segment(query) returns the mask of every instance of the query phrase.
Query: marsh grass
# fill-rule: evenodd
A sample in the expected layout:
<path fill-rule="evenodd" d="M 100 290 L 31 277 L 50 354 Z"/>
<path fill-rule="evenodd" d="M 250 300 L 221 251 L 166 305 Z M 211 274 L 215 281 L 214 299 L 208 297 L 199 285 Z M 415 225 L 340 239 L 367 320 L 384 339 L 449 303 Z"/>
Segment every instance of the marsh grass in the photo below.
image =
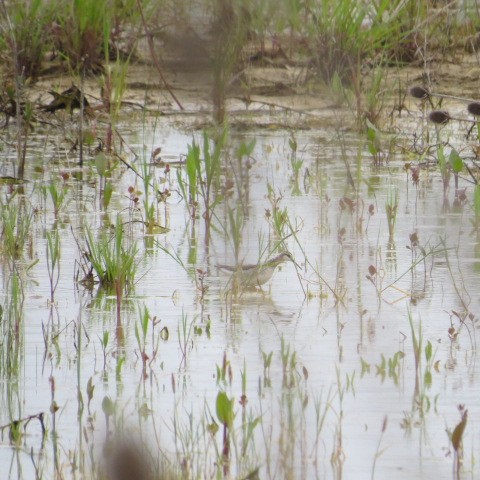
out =
<path fill-rule="evenodd" d="M 21 369 L 24 350 L 24 326 L 23 322 L 24 314 L 24 305 L 25 297 L 23 281 L 18 270 L 14 269 L 8 279 L 6 286 L 8 293 L 7 299 L 4 305 L 0 307 L 0 329 L 2 333 L 0 345 L 0 372 L 4 378 L 14 378 L 19 374 Z"/>
<path fill-rule="evenodd" d="M 50 195 L 50 198 L 53 204 L 53 208 L 55 219 L 57 219 L 61 208 L 65 205 L 69 190 L 68 186 L 64 183 L 61 187 L 54 178 L 48 185 L 43 187 L 43 191 L 45 196 Z"/>
<path fill-rule="evenodd" d="M 25 253 L 30 254 L 26 250 L 33 241 L 32 232 L 32 226 L 34 218 L 34 213 L 32 208 L 23 196 L 14 196 L 5 203 L 0 203 L 0 216 L 2 223 L 1 237 L 3 241 L 2 251 L 6 256 L 12 260 L 21 259 Z"/>
<path fill-rule="evenodd" d="M 45 335 L 45 364 L 52 370 L 50 383 L 51 442 L 54 458 L 31 453 L 38 479 L 45 476 L 51 460 L 55 477 L 105 478 L 99 469 L 93 452 L 99 443 L 99 424 L 105 416 L 107 438 L 122 425 L 122 403 L 133 405 L 133 416 L 143 437 L 152 420 L 167 424 L 168 433 L 175 438 L 168 448 L 177 450 L 172 455 L 178 478 L 260 478 L 346 477 L 349 448 L 356 448 L 350 436 L 349 414 L 353 404 L 345 397 L 352 395 L 352 401 L 359 383 L 354 370 L 343 374 L 338 366 L 333 383 L 326 394 L 317 364 L 325 361 L 323 346 L 333 337 L 333 353 L 342 365 L 361 348 L 373 348 L 375 332 L 368 332 L 368 346 L 363 337 L 367 332 L 362 324 L 357 350 L 345 351 L 345 338 L 357 332 L 351 324 L 341 323 L 342 310 L 355 301 L 352 284 L 360 283 L 356 293 L 362 296 L 361 283 L 366 269 L 359 266 L 356 279 L 346 279 L 353 255 L 359 255 L 364 247 L 368 255 L 375 258 L 378 247 L 367 236 L 376 234 L 377 222 L 364 229 L 361 187 L 366 182 L 362 175 L 364 165 L 359 161 L 356 175 L 348 175 L 346 191 L 333 184 L 339 177 L 325 175 L 317 158 L 316 168 L 301 157 L 303 139 L 291 134 L 287 164 L 277 167 L 282 176 L 280 188 L 258 184 L 259 172 L 253 168 L 255 141 L 243 143 L 231 149 L 224 132 L 219 134 L 206 133 L 189 147 L 186 166 L 179 169 L 178 185 L 191 218 L 174 218 L 188 224 L 178 246 L 166 248 L 159 241 L 152 241 L 148 259 L 153 261 L 154 247 L 167 252 L 189 275 L 195 276 L 197 290 L 193 294 L 199 295 L 202 313 L 184 310 L 172 320 L 179 345 L 165 353 L 166 370 L 161 372 L 150 366 L 162 336 L 155 331 L 156 319 L 150 315 L 150 305 L 159 306 L 159 315 L 173 315 L 177 300 L 162 311 L 165 291 L 143 298 L 137 313 L 130 311 L 133 334 L 117 349 L 108 328 L 112 311 L 97 316 L 98 310 L 111 310 L 108 297 L 114 295 L 117 303 L 117 338 L 123 337 L 120 313 L 125 317 L 125 308 L 120 312 L 124 295 L 131 294 L 136 274 L 139 249 L 125 231 L 141 214 L 146 235 L 155 234 L 158 220 L 158 185 L 154 166 L 146 161 L 126 174 L 133 174 L 126 185 L 136 185 L 123 196 L 121 179 L 109 177 L 107 157 L 103 152 L 94 159 L 100 183 L 109 178 L 110 192 L 104 183 L 103 209 L 107 209 L 111 195 L 116 195 L 112 207 L 130 208 L 131 219 L 124 225 L 119 215 L 113 228 L 96 235 L 91 226 L 86 229 L 87 253 L 81 257 L 101 285 L 85 311 L 89 313 L 89 321 L 76 323 L 72 346 L 64 353 L 64 340 L 71 337 L 61 329 L 59 312 L 55 335 Z M 210 262 L 209 248 L 202 251 L 197 243 L 212 233 L 212 251 L 219 243 L 233 250 L 237 265 L 240 264 L 241 248 L 247 244 L 245 236 L 252 220 L 262 222 L 257 197 L 249 198 L 266 188 L 268 240 L 260 233 L 258 238 L 258 262 L 264 261 L 271 254 L 294 242 L 305 256 L 305 276 L 312 266 L 319 284 L 328 286 L 333 296 L 321 294 L 319 319 L 311 325 L 303 315 L 297 328 L 290 312 L 295 308 L 294 298 L 283 298 L 277 307 L 274 301 L 278 292 L 273 289 L 261 298 L 255 294 L 238 302 L 238 319 L 228 313 L 223 317 L 223 306 L 213 287 L 216 277 L 209 278 L 209 266 L 196 269 L 198 261 Z M 20 267 L 25 253 L 34 258 L 34 233 L 38 228 L 36 221 L 45 222 L 52 211 L 55 217 L 67 204 L 62 185 L 54 180 L 43 191 L 40 188 L 32 192 L 44 201 L 47 214 L 35 216 L 34 204 L 14 193 L 14 189 L 5 189 L 2 197 L 2 246 L 6 268 L 4 269 L 5 301 L 0 312 L 0 372 L 8 388 L 19 388 L 25 358 L 32 359 L 23 344 L 24 300 L 35 295 L 34 289 L 24 292 L 24 271 Z M 382 110 L 382 69 L 376 70 L 369 93 L 359 77 L 367 61 L 387 63 L 390 45 L 379 46 L 378 50 L 367 43 L 368 51 L 337 52 L 332 40 L 339 40 L 342 48 L 350 45 L 336 32 L 337 38 L 329 38 L 333 75 L 342 82 L 356 112 L 361 112 L 362 121 L 372 129 L 367 131 L 367 145 L 379 168 L 385 158 L 375 121 Z M 412 411 L 404 415 L 412 419 L 411 426 L 421 425 L 436 400 L 433 395 L 438 349 L 442 354 L 445 343 L 423 340 L 421 327 L 414 326 L 410 316 L 415 386 Z M 422 288 L 427 289 L 427 276 L 432 272 L 435 264 L 429 269 L 426 260 L 448 250 L 446 243 L 441 248 L 422 246 L 414 234 L 410 236 L 411 259 L 407 254 L 407 270 L 384 288 L 382 263 L 369 260 L 370 268 L 367 269 L 378 296 L 378 312 L 370 314 L 378 324 L 390 307 L 387 289 L 393 288 L 403 275 L 411 274 L 411 290 L 417 277 L 416 269 L 423 274 Z M 112 39 L 115 11 L 101 25 L 101 51 L 92 50 L 92 55 L 98 55 L 105 75 L 101 82 L 104 88 L 104 101 L 111 125 L 106 149 L 115 153 L 113 134 L 121 107 L 126 72 L 131 63 L 122 61 L 106 66 L 106 38 Z M 225 45 L 225 63 L 217 67 L 217 121 L 228 117 L 224 103 L 230 77 L 239 65 L 241 43 L 250 34 L 242 31 L 222 32 L 231 36 L 232 45 Z M 471 342 L 466 358 L 476 347 L 474 313 L 467 311 L 469 300 L 465 289 L 454 277 L 446 255 L 445 261 L 464 311 L 451 310 L 451 351 L 460 351 L 459 341 L 466 328 Z M 49 230 L 45 234 L 50 301 L 57 300 L 56 287 L 60 277 L 60 261 L 65 263 L 63 231 Z M 77 367 L 78 443 L 70 451 L 68 427 L 61 421 L 63 411 L 72 412 L 68 391 L 62 391 L 63 384 L 54 380 L 61 368 L 64 374 Z M 387 351 L 374 366 L 379 379 L 392 379 L 380 388 L 387 389 L 393 383 L 400 395 L 401 381 L 408 372 L 403 351 Z M 197 383 L 195 361 L 201 353 L 219 346 L 229 354 L 200 387 Z M 293 343 L 311 329 L 325 331 L 318 344 L 312 344 L 315 365 L 302 364 L 303 352 L 296 353 L 294 343 L 288 344 L 287 334 Z M 290 2 L 292 17 L 287 21 L 292 39 L 298 30 L 308 27 L 312 7 L 307 3 Z M 163 455 L 161 443 L 139 444 L 140 456 L 127 457 L 128 450 L 120 450 L 117 467 L 122 475 L 150 446 L 155 467 Z M 396 251 L 393 242 L 398 205 L 403 205 L 402 191 L 388 191 L 385 205 L 391 243 L 386 247 Z M 467 167 L 461 148 L 443 157 L 439 169 L 457 176 L 457 182 Z M 299 182 L 303 167 L 317 170 L 318 194 L 314 199 L 304 199 Z M 240 23 L 239 27 L 248 29 L 252 23 L 245 12 L 240 12 L 243 4 L 233 5 L 233 18 L 228 17 L 230 4 L 217 2 L 225 10 L 218 18 L 228 18 L 222 28 Z M 320 204 L 319 225 L 312 225 L 306 234 L 319 237 L 313 240 L 305 238 L 298 207 L 309 208 Z M 263 3 L 251 7 L 274 9 L 275 14 L 254 24 L 261 35 L 270 30 L 270 21 L 277 21 L 283 6 Z M 372 478 L 380 470 L 379 459 L 384 452 L 385 418 L 376 449 L 369 458 Z M 238 376 L 239 358 L 242 361 L 243 335 L 258 330 L 259 347 L 255 358 L 255 346 L 250 345 Z M 455 453 L 460 453 L 464 429 L 466 431 L 466 412 L 450 437 Z M 27 436 L 17 424 L 12 424 L 12 447 L 25 450 Z M 78 198 L 79 223 L 89 223 L 89 194 Z M 480 225 L 480 193 L 475 189 L 472 207 L 474 227 Z M 322 262 L 314 267 L 306 254 L 319 246 Z M 142 378 L 131 391 L 129 384 L 135 368 L 142 369 Z M 83 396 L 87 377 L 88 418 L 83 418 Z M 334 214 L 345 224 L 338 225 L 338 238 L 331 234 Z M 334 269 L 335 255 L 339 255 L 334 288 L 330 286 L 329 276 Z M 328 215 L 329 206 L 341 202 L 343 213 L 336 210 Z M 89 335 L 99 333 L 100 350 L 97 341 L 89 347 Z M 379 191 L 372 180 L 368 194 L 373 198 Z M 360 320 L 366 314 L 366 307 L 357 302 Z M 95 381 L 101 391 L 98 403 L 93 395 Z M 184 213 L 183 205 L 169 205 L 169 210 Z M 358 139 L 360 156 L 365 148 L 365 136 Z M 86 69 L 90 60 L 84 57 L 77 68 Z M 276 332 L 282 338 L 280 345 L 271 345 Z M 153 478 L 168 478 L 157 467 Z M 139 469 L 133 479 L 142 480 L 145 470 Z M 327 305 L 332 307 L 335 317 L 331 325 Z M 169 398 L 167 392 L 170 375 L 173 393 Z M 81 40 L 87 42 L 95 36 L 88 32 Z M 129 0 L 114 4 L 126 6 L 136 3 Z M 370 364 L 362 360 L 362 369 L 370 371 Z M 85 457 L 93 458 L 89 469 L 85 465 Z M 368 38 L 361 31 L 355 42 Z M 173 407 L 172 425 L 169 424 L 169 409 Z M 193 291 L 187 287 L 181 293 L 188 296 Z M 254 320 L 245 315 L 254 308 Z M 296 195 L 294 204 L 285 193 Z M 99 363 L 93 366 L 82 355 Z M 78 190 L 89 191 L 87 182 Z M 102 219 L 108 224 L 108 216 L 102 211 Z M 106 455 L 109 443 L 98 456 Z M 93 71 L 100 63 L 90 63 Z M 323 141 L 314 140 L 323 149 Z M 115 379 L 108 374 L 115 369 Z M 82 290 L 81 295 L 94 295 Z M 382 234 L 383 222 L 377 233 Z"/>
<path fill-rule="evenodd" d="M 57 14 L 57 22 L 59 26 L 55 31 L 54 41 L 58 51 L 67 62 L 70 69 L 74 71 L 80 72 L 84 69 L 87 73 L 101 73 L 103 69 L 104 52 L 106 51 L 110 40 L 111 12 L 106 0 L 82 0 L 68 3 Z"/>
<path fill-rule="evenodd" d="M 60 271 L 61 249 L 60 236 L 57 229 L 54 229 L 46 233 L 46 238 L 47 242 L 46 247 L 46 256 L 47 268 L 50 285 L 50 302 L 53 304 L 56 289 L 60 279 Z"/>
<path fill-rule="evenodd" d="M 115 125 L 118 119 L 126 86 L 126 77 L 129 65 L 129 58 L 125 61 L 121 60 L 118 55 L 114 63 L 108 63 L 108 46 L 107 44 L 106 57 L 106 66 L 103 74 L 101 78 L 101 86 L 103 107 L 109 116 L 109 120 L 106 131 L 104 145 L 106 151 L 110 153 L 114 150 L 113 140 L 114 136 Z"/>
<path fill-rule="evenodd" d="M 27 2 L 20 0 L 16 0 L 12 2 L 2 2 L 3 31 L 0 37 L 0 44 L 2 48 L 2 56 L 10 75 L 20 75 L 23 79 L 30 78 L 35 79 L 40 73 L 45 54 L 51 46 L 51 33 L 49 29 L 54 13 L 53 2 L 38 0 L 34 0 Z"/>
<path fill-rule="evenodd" d="M 224 198 L 220 191 L 220 176 L 222 169 L 222 160 L 226 146 L 227 136 L 227 130 L 223 129 L 220 133 L 212 138 L 204 130 L 202 150 L 194 140 L 188 147 L 188 151 L 185 164 L 186 172 L 186 182 L 184 179 L 180 170 L 177 171 L 177 178 L 182 195 L 186 199 L 190 210 L 191 217 L 194 221 L 196 217 L 196 209 L 201 198 L 203 205 L 203 215 L 206 231 L 205 242 L 207 246 L 210 241 L 210 230 L 215 208 Z"/>
<path fill-rule="evenodd" d="M 95 239 L 92 231 L 87 228 L 86 235 L 86 239 L 88 251 L 86 258 L 95 272 L 102 288 L 108 291 L 113 290 L 116 298 L 117 324 L 117 338 L 123 340 L 123 329 L 121 319 L 121 309 L 123 296 L 132 290 L 135 282 L 135 276 L 137 265 L 137 256 L 138 250 L 135 243 L 129 244 L 124 232 L 121 218 L 118 214 L 116 221 L 115 227 L 113 231 L 113 235 L 109 235 L 103 230 L 97 239 Z"/>
<path fill-rule="evenodd" d="M 403 55 L 399 50 L 400 45 L 407 46 L 407 39 L 414 26 L 412 23 L 421 20 L 421 9 L 415 7 L 415 1 L 404 2 L 397 0 L 393 2 L 382 0 L 367 5 L 350 0 L 335 1 L 331 0 L 322 0 L 309 8 L 309 21 L 307 25 L 314 65 L 328 85 L 335 75 L 339 75 L 342 81 L 348 84 L 356 78 L 360 78 L 360 68 L 365 60 L 375 61 L 377 56 L 387 55 L 394 59 L 401 59 Z M 413 15 L 409 10 L 414 9 Z"/>

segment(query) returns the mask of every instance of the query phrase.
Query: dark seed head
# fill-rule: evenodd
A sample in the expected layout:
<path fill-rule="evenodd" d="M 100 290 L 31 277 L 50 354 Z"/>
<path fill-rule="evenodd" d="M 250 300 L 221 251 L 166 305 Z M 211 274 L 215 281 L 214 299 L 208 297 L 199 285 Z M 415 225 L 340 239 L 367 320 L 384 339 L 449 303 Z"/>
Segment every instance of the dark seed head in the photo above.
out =
<path fill-rule="evenodd" d="M 436 124 L 444 124 L 448 123 L 451 118 L 448 112 L 444 111 L 437 110 L 431 112 L 428 117 L 430 121 Z"/>
<path fill-rule="evenodd" d="M 480 102 L 471 102 L 473 103 L 469 103 L 467 107 L 469 113 L 475 116 L 480 116 Z"/>
<path fill-rule="evenodd" d="M 410 95 L 418 99 L 425 99 L 429 97 L 430 93 L 425 88 L 418 86 L 414 86 L 410 88 Z"/>

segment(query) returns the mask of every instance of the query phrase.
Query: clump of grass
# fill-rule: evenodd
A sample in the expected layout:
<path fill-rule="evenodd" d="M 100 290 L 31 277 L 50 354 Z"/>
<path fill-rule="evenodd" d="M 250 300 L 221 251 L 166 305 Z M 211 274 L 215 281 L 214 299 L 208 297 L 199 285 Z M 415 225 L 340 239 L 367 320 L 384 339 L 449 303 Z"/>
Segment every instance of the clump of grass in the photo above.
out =
<path fill-rule="evenodd" d="M 326 83 L 330 84 L 335 75 L 339 75 L 342 82 L 348 85 L 358 76 L 359 70 L 365 60 L 377 58 L 385 58 L 401 59 L 406 56 L 399 46 L 408 47 L 407 39 L 413 27 L 413 23 L 421 13 L 413 1 L 403 2 L 398 0 L 393 2 L 382 0 L 373 4 L 364 4 L 351 0 L 322 0 L 309 7 L 309 19 L 308 28 L 310 47 L 315 67 Z"/>
<path fill-rule="evenodd" d="M 1 232 L 2 244 L 1 250 L 6 257 L 14 260 L 22 257 L 25 252 L 25 248 L 31 243 L 32 237 L 32 232 L 31 227 L 33 219 L 33 209 L 26 203 L 24 198 L 20 197 L 15 197 L 8 202 L 0 205 Z"/>
<path fill-rule="evenodd" d="M 24 335 L 23 323 L 24 313 L 23 309 L 25 297 L 22 281 L 18 272 L 15 268 L 7 280 L 5 289 L 8 293 L 5 305 L 0 307 L 0 375 L 7 377 L 14 377 L 19 373 L 23 357 Z"/>
<path fill-rule="evenodd" d="M 187 183 L 183 178 L 180 170 L 177 171 L 177 177 L 182 195 L 187 201 L 193 219 L 195 220 L 199 197 L 203 202 L 203 216 L 205 221 L 206 231 L 206 244 L 209 245 L 211 223 L 215 207 L 223 200 L 223 196 L 219 193 L 221 166 L 222 168 L 222 157 L 227 138 L 227 131 L 225 128 L 220 134 L 212 139 L 205 130 L 203 137 L 203 152 L 195 141 L 189 146 L 185 165 L 187 177 Z"/>
<path fill-rule="evenodd" d="M 105 48 L 109 43 L 111 20 L 111 11 L 106 0 L 79 0 L 65 5 L 57 14 L 56 27 L 53 33 L 53 40 L 58 51 L 67 62 L 70 69 L 77 72 L 98 73 L 103 72 L 103 63 Z"/>
<path fill-rule="evenodd" d="M 13 76 L 20 75 L 23 79 L 30 78 L 36 79 L 40 73 L 45 54 L 51 46 L 51 33 L 50 26 L 53 16 L 54 7 L 53 2 L 41 0 L 24 1 L 16 0 L 12 2 L 0 2 L 0 15 L 3 19 L 3 24 L 9 26 L 0 33 L 0 57 L 7 68 L 7 72 Z"/>
<path fill-rule="evenodd" d="M 85 256 L 91 267 L 95 272 L 102 287 L 115 293 L 117 309 L 117 337 L 123 340 L 123 330 L 121 322 L 121 307 L 124 294 L 128 294 L 132 288 L 134 283 L 137 264 L 137 247 L 135 243 L 128 245 L 125 238 L 121 217 L 118 215 L 112 237 L 103 231 L 96 240 L 91 230 L 87 228 L 87 244 L 88 252 Z"/>
<path fill-rule="evenodd" d="M 128 246 L 124 245 L 126 244 L 121 217 L 117 216 L 115 227 L 112 236 L 103 231 L 97 240 L 95 239 L 92 231 L 87 228 L 87 235 L 88 257 L 101 285 L 106 288 L 119 284 L 124 290 L 132 287 L 135 275 L 136 267 L 135 261 L 137 252 L 137 248 L 135 244 Z"/>

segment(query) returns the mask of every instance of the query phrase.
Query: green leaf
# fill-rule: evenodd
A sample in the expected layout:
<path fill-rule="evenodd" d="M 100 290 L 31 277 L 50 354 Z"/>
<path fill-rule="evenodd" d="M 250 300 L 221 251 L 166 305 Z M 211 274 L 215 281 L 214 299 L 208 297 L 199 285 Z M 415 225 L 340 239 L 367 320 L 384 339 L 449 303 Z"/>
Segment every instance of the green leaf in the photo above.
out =
<path fill-rule="evenodd" d="M 427 370 L 424 375 L 424 381 L 425 387 L 430 388 L 432 384 L 432 374 L 430 370 Z"/>
<path fill-rule="evenodd" d="M 87 383 L 87 395 L 89 403 L 92 400 L 94 392 L 95 386 L 93 385 L 93 381 L 92 377 L 90 377 Z"/>
<path fill-rule="evenodd" d="M 430 341 L 429 340 L 425 348 L 425 356 L 428 363 L 432 357 L 432 345 Z"/>
<path fill-rule="evenodd" d="M 188 151 L 186 161 L 186 168 L 188 179 L 188 184 L 190 199 L 186 199 L 189 201 L 196 201 L 197 191 L 197 166 L 200 162 L 199 155 L 200 157 L 200 150 L 194 141 L 191 146 L 188 147 Z"/>
<path fill-rule="evenodd" d="M 100 152 L 96 155 L 95 160 L 95 164 L 97 171 L 100 176 L 104 176 L 108 166 L 108 161 L 106 155 L 102 152 Z"/>
<path fill-rule="evenodd" d="M 297 150 L 297 143 L 295 139 L 291 138 L 290 140 L 289 138 L 289 145 L 292 152 L 296 152 Z"/>
<path fill-rule="evenodd" d="M 449 158 L 449 162 L 452 168 L 455 173 L 459 173 L 462 171 L 463 167 L 463 160 L 455 149 L 452 149 Z"/>
<path fill-rule="evenodd" d="M 474 194 L 474 211 L 476 216 L 479 217 L 480 217 L 480 185 L 476 185 L 475 187 Z"/>
<path fill-rule="evenodd" d="M 109 396 L 105 396 L 102 402 L 102 410 L 105 415 L 109 416 L 113 415 L 115 408 L 114 403 Z"/>
<path fill-rule="evenodd" d="M 230 428 L 233 423 L 233 408 L 234 400 L 229 398 L 225 392 L 219 392 L 217 396 L 216 403 L 216 412 L 218 420 L 224 425 L 228 425 L 226 426 Z"/>
<path fill-rule="evenodd" d="M 113 186 L 111 182 L 105 183 L 105 187 L 103 193 L 103 203 L 104 209 L 107 209 L 111 199 L 113 191 Z"/>
<path fill-rule="evenodd" d="M 373 128 L 369 126 L 367 129 L 367 138 L 369 141 L 370 142 L 374 142 L 376 137 L 376 130 Z"/>

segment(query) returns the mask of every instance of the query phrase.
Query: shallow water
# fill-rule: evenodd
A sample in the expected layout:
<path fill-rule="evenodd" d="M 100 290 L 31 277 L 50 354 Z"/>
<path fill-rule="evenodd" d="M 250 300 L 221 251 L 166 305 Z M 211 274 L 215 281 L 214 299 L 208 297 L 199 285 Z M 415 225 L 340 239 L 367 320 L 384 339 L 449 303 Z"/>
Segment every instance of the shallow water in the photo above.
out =
<path fill-rule="evenodd" d="M 301 268 L 284 263 L 263 290 L 229 293 L 230 278 L 215 267 L 216 263 L 235 263 L 232 239 L 221 229 L 229 224 L 224 202 L 217 206 L 208 249 L 205 244 L 205 226 L 201 212 L 194 223 L 179 194 L 175 166 L 166 185 L 173 192 L 166 205 L 160 205 L 160 219 L 171 231 L 144 241 L 140 223 L 124 223 L 140 248 L 135 288 L 123 302 L 124 345 L 118 345 L 115 336 L 115 298 L 83 287 L 74 280 L 80 253 L 73 234 L 84 249 L 83 225 L 95 228 L 114 222 L 117 211 L 125 222 L 141 219 L 141 213 L 129 211 L 128 186 L 143 187 L 133 173 L 121 166 L 114 171 L 115 190 L 106 218 L 99 210 L 99 184 L 94 168 L 85 167 L 85 182 L 67 179 L 67 201 L 55 220 L 51 201 L 40 188 L 52 178 L 61 185 L 60 174 L 75 169 L 75 162 L 47 147 L 43 159 L 37 155 L 29 164 L 24 197 L 13 198 L 10 187 L 2 186 L 2 201 L 21 202 L 35 212 L 31 229 L 31 255 L 26 251 L 18 269 L 24 294 L 20 364 L 9 376 L 2 367 L 1 425 L 44 411 L 48 432 L 43 450 L 39 423 L 33 419 L 17 447 L 11 446 L 6 428 L 0 452 L 0 465 L 9 478 L 35 478 L 30 452 L 46 478 L 54 478 L 56 467 L 65 478 L 78 478 L 71 464 L 84 462 L 83 478 L 90 478 L 90 449 L 99 457 L 106 432 L 102 401 L 107 394 L 116 402 L 115 431 L 127 428 L 144 437 L 151 449 L 161 449 L 172 463 L 179 451 L 195 478 L 216 474 L 214 441 L 221 450 L 221 429 L 213 440 L 204 427 L 215 418 L 215 399 L 220 389 L 235 398 L 235 433 L 238 451 L 232 463 L 232 476 L 242 478 L 258 466 L 261 478 L 369 478 L 374 470 L 375 478 L 451 478 L 454 453 L 448 435 L 460 421 L 459 403 L 470 411 L 464 438 L 464 476 L 479 474 L 475 460 L 480 375 L 476 366 L 476 325 L 480 285 L 478 236 L 472 232 L 473 187 L 461 179 L 460 188 L 466 187 L 467 202 L 455 208 L 453 178 L 445 197 L 441 176 L 436 167 L 422 167 L 418 186 L 403 166 L 414 159 L 398 154 L 382 165 L 374 166 L 362 137 L 328 130 L 296 132 L 297 158 L 303 161 L 296 179 L 290 160 L 289 132 L 256 130 L 243 134 L 231 132 L 231 143 L 257 140 L 246 184 L 249 200 L 229 199 L 230 208 L 244 208 L 239 261 L 255 264 L 278 240 L 265 214 L 273 209 L 266 184 L 271 184 L 280 209 L 286 208 L 295 235 L 286 227 L 285 244 Z M 162 122 L 136 130 L 129 124 L 120 129 L 129 146 L 147 159 L 154 148 L 162 146 L 161 158 L 174 162 L 183 159 L 195 134 Z M 60 281 L 51 307 L 45 233 L 57 224 L 61 243 Z M 160 321 L 152 333 L 150 324 L 146 342 L 150 362 L 144 379 L 135 330 L 143 306 Z M 240 456 L 242 375 L 246 370 L 247 413 L 260 419 L 245 457 Z M 6 260 L 2 270 L 4 319 L 11 296 L 12 263 Z M 398 204 L 394 236 L 389 238 L 385 203 L 397 194 Z M 225 354 L 231 368 L 233 382 L 216 380 Z M 204 299 L 195 285 L 196 268 L 206 271 Z M 55 378 L 54 399 L 58 407 L 53 439 L 52 391 L 49 377 Z M 412 331 L 421 343 L 420 364 L 416 370 Z M 96 389 L 87 412 L 87 382 L 91 377 Z M 467 307 L 472 316 L 462 327 L 454 312 L 461 314 Z M 101 342 L 104 332 L 110 332 L 105 365 Z M 348 185 L 345 162 L 349 165 L 356 191 Z M 265 369 L 263 354 L 273 353 L 271 368 Z M 288 354 L 286 387 L 281 353 Z M 448 336 L 451 323 L 459 333 L 455 341 Z M 164 167 L 155 167 L 157 181 L 164 177 Z M 432 345 L 432 359 L 425 359 L 427 341 Z M 411 246 L 410 234 L 417 233 L 419 246 Z M 169 339 L 159 338 L 162 327 L 168 328 Z M 85 405 L 79 415 L 78 387 Z M 378 270 L 371 280 L 367 278 L 371 264 Z M 389 363 L 398 351 L 397 363 L 389 371 Z M 177 254 L 185 268 L 164 251 Z M 116 370 L 119 358 L 125 358 L 119 374 Z M 406 137 L 412 125 L 405 121 Z M 324 423 L 316 428 L 323 411 Z M 35 258 L 37 265 L 25 269 Z M 42 164 L 41 173 L 32 169 Z"/>

